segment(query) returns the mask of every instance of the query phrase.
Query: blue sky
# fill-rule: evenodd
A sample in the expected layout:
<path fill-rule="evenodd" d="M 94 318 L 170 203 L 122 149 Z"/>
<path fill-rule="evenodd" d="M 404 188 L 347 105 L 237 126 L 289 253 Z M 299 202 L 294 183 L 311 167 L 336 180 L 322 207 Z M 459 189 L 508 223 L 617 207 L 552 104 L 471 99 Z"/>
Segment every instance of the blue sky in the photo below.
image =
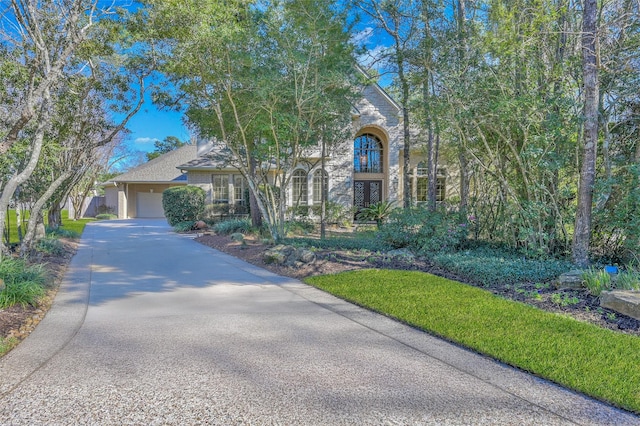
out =
<path fill-rule="evenodd" d="M 154 142 L 157 140 L 162 140 L 168 136 L 175 136 L 184 141 L 189 140 L 190 135 L 182 120 L 183 114 L 180 112 L 160 110 L 147 98 L 142 108 L 130 121 L 127 126 L 130 131 L 125 140 L 125 144 L 135 151 L 149 152 L 154 150 Z"/>

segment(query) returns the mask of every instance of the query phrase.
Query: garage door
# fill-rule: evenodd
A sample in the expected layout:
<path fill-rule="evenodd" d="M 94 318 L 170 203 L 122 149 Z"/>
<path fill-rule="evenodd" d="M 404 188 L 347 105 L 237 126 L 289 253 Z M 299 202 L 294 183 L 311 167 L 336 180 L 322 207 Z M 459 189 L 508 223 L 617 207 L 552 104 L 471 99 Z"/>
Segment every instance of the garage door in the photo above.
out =
<path fill-rule="evenodd" d="M 162 193 L 137 192 L 137 213 L 136 217 L 141 218 L 160 218 L 164 217 L 164 212 L 162 204 Z"/>

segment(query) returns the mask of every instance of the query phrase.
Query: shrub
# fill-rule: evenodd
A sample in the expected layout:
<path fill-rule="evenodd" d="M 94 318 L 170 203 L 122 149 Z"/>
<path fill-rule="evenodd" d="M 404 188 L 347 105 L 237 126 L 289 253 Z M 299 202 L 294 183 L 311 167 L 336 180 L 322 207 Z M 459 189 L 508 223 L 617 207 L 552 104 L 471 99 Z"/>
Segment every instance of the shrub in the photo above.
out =
<path fill-rule="evenodd" d="M 163 193 L 162 202 L 165 215 L 169 224 L 173 226 L 180 222 L 195 221 L 203 214 L 204 210 L 206 195 L 204 189 L 194 186 L 181 186 L 166 189 Z"/>
<path fill-rule="evenodd" d="M 5 308 L 16 304 L 27 305 L 35 305 L 38 299 L 44 295 L 45 291 L 44 289 L 45 277 L 44 268 L 40 265 L 28 266 L 23 260 L 7 258 L 0 263 L 0 278 L 4 281 L 5 287 L 0 293 L 0 308 Z"/>
<path fill-rule="evenodd" d="M 432 256 L 433 262 L 439 266 L 450 271 L 461 275 L 470 280 L 482 285 L 503 284 L 508 284 L 520 282 L 542 282 L 551 280 L 564 272 L 571 269 L 571 264 L 565 261 L 550 259 L 552 260 L 529 259 L 515 253 L 488 247 L 475 248 L 454 253 L 439 254 Z"/>
<path fill-rule="evenodd" d="M 466 239 L 467 231 L 467 225 L 466 220 L 459 220 L 457 214 L 449 214 L 442 210 L 433 212 L 420 208 L 398 209 L 393 211 L 387 221 L 380 228 L 379 237 L 395 248 L 401 248 L 406 247 L 418 253 L 426 255 L 444 250 L 454 250 L 460 248 Z"/>
<path fill-rule="evenodd" d="M 603 290 L 609 290 L 612 286 L 611 277 L 605 270 L 597 269 L 592 267 L 582 275 L 583 280 L 584 284 L 593 296 L 599 296 Z"/>
<path fill-rule="evenodd" d="M 213 227 L 214 232 L 218 234 L 225 235 L 229 235 L 235 233 L 241 233 L 246 234 L 251 232 L 251 222 L 247 219 L 230 219 L 220 222 L 216 223 Z"/>
<path fill-rule="evenodd" d="M 297 220 L 293 221 L 289 221 L 285 223 L 285 235 L 304 235 L 312 232 L 316 229 L 314 223 L 310 220 Z"/>
<path fill-rule="evenodd" d="M 637 271 L 632 270 L 622 272 L 616 277 L 615 284 L 616 288 L 624 290 L 640 290 L 640 276 Z"/>
<path fill-rule="evenodd" d="M 363 221 L 375 221 L 378 227 L 388 218 L 389 218 L 394 210 L 393 203 L 386 201 L 378 202 L 373 204 L 368 207 L 361 209 L 357 216 L 357 219 Z"/>
<path fill-rule="evenodd" d="M 195 229 L 195 223 L 197 222 L 191 221 L 187 221 L 183 222 L 179 222 L 172 226 L 175 232 L 186 232 Z"/>
<path fill-rule="evenodd" d="M 36 250 L 40 252 L 56 256 L 60 256 L 66 253 L 63 244 L 56 236 L 46 236 L 46 237 L 38 241 L 35 247 Z"/>
<path fill-rule="evenodd" d="M 354 215 L 354 209 L 332 201 L 326 201 L 325 212 L 325 219 L 327 223 L 333 224 L 337 224 L 345 226 L 349 226 L 352 224 Z M 320 205 L 312 205 L 311 210 L 314 216 L 320 218 L 322 206 Z"/>
<path fill-rule="evenodd" d="M 76 239 L 80 238 L 80 234 L 78 232 L 71 230 L 64 229 L 60 227 L 56 229 L 51 229 L 47 228 L 46 233 L 48 235 L 72 239 Z"/>

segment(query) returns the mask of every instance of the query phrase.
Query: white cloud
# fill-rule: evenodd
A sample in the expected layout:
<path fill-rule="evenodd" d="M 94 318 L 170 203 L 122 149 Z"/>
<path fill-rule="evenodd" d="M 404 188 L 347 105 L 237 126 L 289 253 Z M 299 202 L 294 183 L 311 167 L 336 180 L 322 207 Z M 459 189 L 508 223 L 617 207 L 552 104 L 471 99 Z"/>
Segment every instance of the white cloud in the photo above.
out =
<path fill-rule="evenodd" d="M 362 30 L 356 33 L 351 36 L 351 42 L 357 46 L 361 46 L 367 44 L 371 38 L 373 34 L 374 30 L 372 27 L 367 27 Z"/>
<path fill-rule="evenodd" d="M 148 137 L 142 137 L 134 139 L 134 143 L 137 145 L 151 145 L 155 143 L 155 142 L 159 140 L 154 138 Z"/>

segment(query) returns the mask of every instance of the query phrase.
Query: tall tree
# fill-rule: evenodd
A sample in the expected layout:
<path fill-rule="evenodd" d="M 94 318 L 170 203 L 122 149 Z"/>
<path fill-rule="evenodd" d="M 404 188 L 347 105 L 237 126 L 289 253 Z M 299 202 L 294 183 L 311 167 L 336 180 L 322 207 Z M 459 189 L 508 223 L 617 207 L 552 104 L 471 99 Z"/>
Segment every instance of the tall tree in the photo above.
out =
<path fill-rule="evenodd" d="M 595 181 L 598 138 L 598 108 L 599 92 L 597 54 L 597 44 L 598 40 L 597 25 L 598 8 L 596 0 L 584 0 L 583 11 L 582 45 L 583 65 L 584 111 L 582 158 L 578 196 L 578 200 L 573 241 L 572 258 L 573 262 L 579 266 L 584 267 L 589 264 L 589 251 L 591 232 L 591 221 L 594 185 Z"/>
<path fill-rule="evenodd" d="M 1 60 L 3 68 L 11 71 L 2 75 L 2 102 L 6 109 L 3 116 L 0 144 L 0 154 L 4 154 L 23 137 L 29 138 L 30 146 L 29 160 L 20 170 L 16 169 L 0 183 L 0 236 L 4 230 L 7 208 L 17 188 L 26 181 L 36 169 L 45 138 L 51 126 L 52 110 L 57 100 L 61 81 L 66 74 L 80 72 L 82 64 L 77 55 L 87 43 L 98 21 L 107 22 L 115 10 L 113 6 L 104 6 L 97 0 L 55 0 L 44 2 L 33 0 L 3 2 L 2 28 L 2 49 L 5 54 Z M 0 252 L 6 252 L 6 248 L 2 243 Z"/>
<path fill-rule="evenodd" d="M 236 167 L 246 179 L 250 190 L 273 238 L 278 241 L 282 236 L 288 189 L 294 169 L 318 147 L 318 142 L 328 134 L 344 133 L 349 119 L 352 64 L 351 49 L 342 16 L 336 14 L 331 3 L 320 1 L 274 1 L 255 6 L 249 2 L 186 2 L 170 6 L 163 2 L 149 1 L 149 5 L 155 28 L 172 49 L 166 63 L 167 74 L 179 87 L 179 96 L 188 101 L 187 116 L 203 137 L 213 138 L 221 145 L 213 151 L 216 158 Z M 176 19 L 189 24 L 176 28 L 171 24 Z"/>

